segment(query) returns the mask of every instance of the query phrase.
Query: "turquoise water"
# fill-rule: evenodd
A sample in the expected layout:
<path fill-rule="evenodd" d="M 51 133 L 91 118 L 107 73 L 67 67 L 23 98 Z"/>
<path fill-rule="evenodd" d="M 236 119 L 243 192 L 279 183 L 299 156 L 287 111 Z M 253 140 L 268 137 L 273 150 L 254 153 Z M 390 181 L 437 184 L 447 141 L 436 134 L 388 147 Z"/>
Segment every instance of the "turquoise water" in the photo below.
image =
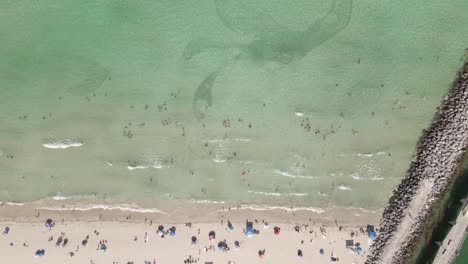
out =
<path fill-rule="evenodd" d="M 421 129 L 427 126 L 462 62 L 468 38 L 468 2 L 460 0 L 446 2 L 417 0 L 409 2 L 354 0 L 321 1 L 315 0 L 248 0 L 158 1 L 136 0 L 46 1 L 3 1 L 0 13 L 0 30 L 2 34 L 0 70 L 0 201 L 31 201 L 55 195 L 105 197 L 118 201 L 205 200 L 254 203 L 308 205 L 324 207 L 331 205 L 381 208 L 406 170 Z M 71 143 L 76 145 L 65 149 L 49 148 Z"/>

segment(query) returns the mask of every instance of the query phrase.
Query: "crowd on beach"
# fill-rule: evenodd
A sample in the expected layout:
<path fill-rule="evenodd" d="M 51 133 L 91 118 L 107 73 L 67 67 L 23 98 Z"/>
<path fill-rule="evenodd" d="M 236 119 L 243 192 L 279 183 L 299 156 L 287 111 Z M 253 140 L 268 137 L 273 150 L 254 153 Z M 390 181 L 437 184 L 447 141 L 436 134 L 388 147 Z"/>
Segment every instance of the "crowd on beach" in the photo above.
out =
<path fill-rule="evenodd" d="M 281 236 L 283 229 L 279 226 L 271 226 L 269 222 L 264 220 L 246 220 L 244 228 L 239 228 L 228 219 L 226 223 L 222 218 L 220 224 L 224 227 L 220 234 L 219 229 L 208 230 L 203 231 L 199 228 L 194 228 L 195 224 L 188 222 L 184 226 L 194 234 L 187 242 L 194 248 L 198 248 L 198 256 L 191 254 L 182 259 L 184 264 L 197 263 L 201 261 L 203 254 L 208 254 L 212 252 L 227 253 L 233 250 L 240 251 L 243 246 L 243 242 L 237 239 L 233 241 L 223 238 L 219 240 L 219 236 L 223 237 L 229 233 L 238 232 L 247 237 L 259 236 L 265 232 L 271 232 L 275 236 Z M 48 242 L 54 244 L 56 248 L 67 248 L 67 255 L 71 258 L 75 257 L 80 252 L 80 248 L 87 248 L 92 240 L 97 242 L 96 250 L 106 254 L 111 242 L 106 239 L 101 237 L 99 230 L 94 230 L 94 236 L 87 235 L 81 240 L 81 244 L 74 246 L 70 245 L 72 241 L 75 243 L 81 239 L 69 239 L 67 233 L 59 230 L 60 234 L 57 238 L 52 235 L 48 235 Z M 310 235 L 310 241 L 301 240 L 301 247 L 297 249 L 297 258 L 302 259 L 305 254 L 315 254 L 326 258 L 326 253 L 330 256 L 329 260 L 333 262 L 340 261 L 339 256 L 333 252 L 328 252 L 324 249 L 320 248 L 319 252 L 306 252 L 304 243 L 308 242 L 312 243 L 316 239 L 327 236 L 327 227 L 321 225 L 317 231 L 312 228 L 312 224 L 294 225 L 292 232 L 305 233 Z M 149 225 L 155 232 L 156 236 L 162 239 L 169 237 L 175 237 L 178 230 L 176 226 L 171 226 L 167 229 L 162 225 L 154 226 L 152 220 L 145 219 L 145 225 Z M 364 257 L 365 253 L 362 249 L 360 243 L 348 245 L 348 240 L 346 246 L 357 256 Z M 57 228 L 61 228 L 62 225 L 56 226 L 55 221 L 49 218 L 44 223 L 45 230 L 47 230 L 52 234 Z M 349 239 L 365 236 L 365 230 L 361 227 L 349 232 Z M 46 258 L 47 252 L 42 248 L 31 249 L 35 258 Z M 264 258 L 268 255 L 269 249 L 264 247 L 264 245 L 258 245 L 258 259 Z M 159 263 L 155 257 L 144 260 L 144 264 L 154 264 Z M 111 264 L 134 264 L 135 260 L 130 260 L 126 262 L 114 261 Z M 11 231 L 11 227 L 4 227 L 3 236 L 8 236 Z M 145 231 L 142 242 L 148 243 L 150 234 Z M 137 234 L 132 239 L 134 243 L 140 241 Z M 227 260 L 227 263 L 234 264 L 234 260 Z M 206 231 L 207 240 L 203 239 L 205 231 Z M 256 226 L 261 226 L 264 230 L 259 230 Z M 91 259 L 89 263 L 94 264 L 94 260 Z M 343 227 L 340 226 L 338 230 L 342 231 Z M 25 243 L 23 247 L 29 247 Z"/>

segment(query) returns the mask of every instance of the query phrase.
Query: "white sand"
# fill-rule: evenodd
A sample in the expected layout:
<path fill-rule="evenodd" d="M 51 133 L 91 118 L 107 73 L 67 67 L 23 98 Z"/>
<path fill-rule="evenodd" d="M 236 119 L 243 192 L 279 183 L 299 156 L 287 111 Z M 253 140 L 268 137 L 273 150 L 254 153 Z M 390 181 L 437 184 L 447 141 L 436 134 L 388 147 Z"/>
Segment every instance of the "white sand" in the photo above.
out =
<path fill-rule="evenodd" d="M 333 251 L 339 258 L 339 263 L 364 263 L 366 257 L 349 253 L 345 246 L 345 239 L 351 239 L 351 231 L 355 232 L 354 243 L 358 242 L 366 253 L 369 245 L 367 236 L 359 231 L 360 226 L 364 227 L 369 217 L 346 212 L 348 221 L 337 222 L 344 225 L 341 232 L 333 220 L 318 219 L 319 213 L 308 211 L 296 211 L 286 212 L 282 210 L 262 211 L 246 210 L 218 211 L 193 218 L 188 212 L 152 213 L 126 212 L 121 210 L 111 210 L 95 209 L 87 211 L 53 211 L 32 209 L 31 203 L 20 206 L 4 204 L 0 208 L 0 228 L 2 232 L 7 225 L 10 229 L 8 235 L 0 237 L 0 263 L 92 263 L 112 263 L 116 260 L 120 264 L 132 261 L 143 264 L 145 260 L 158 263 L 183 263 L 190 255 L 199 260 L 197 264 L 212 260 L 215 264 L 237 263 L 328 263 Z M 246 217 L 254 222 L 254 228 L 259 230 L 261 234 L 246 238 L 243 232 Z M 157 226 L 162 225 L 167 229 L 174 225 L 176 229 L 176 236 L 162 238 L 156 235 Z M 225 239 L 231 250 L 225 253 L 217 251 L 217 243 Z M 56 247 L 55 243 L 62 232 L 66 233 L 63 237 L 69 239 L 66 247 Z M 56 221 L 56 226 L 49 231 L 44 225 L 45 220 L 50 217 Z M 96 250 L 100 240 L 107 240 L 108 250 L 104 252 Z M 234 230 L 230 233 L 225 229 L 228 217 L 233 221 Z M 45 249 L 45 257 L 35 259 L 33 254 L 39 249 Z M 194 204 L 192 208 L 200 214 L 207 205 Z M 216 240 L 211 243 L 207 237 L 210 230 L 216 231 Z M 197 236 L 199 243 L 195 246 L 191 246 L 191 236 Z M 81 243 L 88 234 L 90 238 L 87 247 L 83 247 Z M 257 252 L 262 249 L 266 250 L 265 258 L 260 259 Z M 282 229 L 279 235 L 274 235 L 273 229 L 276 225 Z M 205 252 L 204 247 L 215 246 L 216 251 Z M 238 240 L 242 247 L 237 251 L 233 243 Z M 326 227 L 326 236 L 323 236 L 320 230 L 321 225 Z M 262 223 L 263 218 L 269 223 L 269 228 L 265 229 Z M 149 242 L 144 242 L 145 232 L 149 233 Z M 297 254 L 299 248 L 304 256 L 301 260 Z M 183 223 L 192 221 L 192 228 L 188 227 Z M 322 247 L 326 253 L 322 256 L 318 253 Z M 300 226 L 300 232 L 293 230 L 296 225 Z M 76 256 L 70 257 L 68 252 L 74 252 Z M 49 236 L 53 236 L 53 241 L 48 242 Z M 139 237 L 137 241 L 133 240 L 135 236 Z M 94 234 L 94 230 L 98 231 L 99 235 Z M 375 224 L 375 219 L 369 224 Z M 257 217 L 258 223 L 253 219 Z"/>
<path fill-rule="evenodd" d="M 359 233 L 358 228 L 345 228 L 340 232 L 336 228 L 326 228 L 326 238 L 321 235 L 319 227 L 309 227 L 306 231 L 303 226 L 300 232 L 296 232 L 292 225 L 278 224 L 281 229 L 280 235 L 274 235 L 273 230 L 274 223 L 270 223 L 270 229 L 264 229 L 262 223 L 256 224 L 256 228 L 260 229 L 260 234 L 249 238 L 244 235 L 242 231 L 245 224 L 233 223 L 234 229 L 232 233 L 228 233 L 220 223 L 207 223 L 193 224 L 191 228 L 181 225 L 176 225 L 176 236 L 162 238 L 156 235 L 156 230 L 159 223 L 151 225 L 142 223 L 96 222 L 81 222 L 59 223 L 50 231 L 41 223 L 14 223 L 2 222 L 2 229 L 6 226 L 10 227 L 9 235 L 0 237 L 0 263 L 90 263 L 90 259 L 96 263 L 129 262 L 142 263 L 146 260 L 156 260 L 156 263 L 182 263 L 190 255 L 200 259 L 199 263 L 206 261 L 214 261 L 214 263 L 226 263 L 230 261 L 237 263 L 324 263 L 329 262 L 332 251 L 339 257 L 341 263 L 364 263 L 365 257 L 357 255 L 350 255 L 345 247 L 345 239 L 349 239 L 351 230 Z M 204 247 L 212 246 L 217 247 L 218 242 L 225 239 L 231 249 L 226 253 L 215 251 L 204 252 Z M 62 231 L 69 240 L 67 247 L 56 247 L 55 243 Z M 367 250 L 367 237 L 360 233 L 353 241 L 361 243 L 363 250 Z M 96 250 L 100 240 L 107 240 L 108 250 L 104 252 Z M 45 249 L 45 257 L 34 259 L 34 254 L 37 249 Z M 209 230 L 215 230 L 217 238 L 212 244 L 208 239 Z M 88 234 L 90 238 L 87 247 L 80 246 L 82 241 Z M 197 246 L 191 246 L 191 238 L 194 234 L 199 240 Z M 266 249 L 265 257 L 260 259 L 257 252 L 261 249 Z M 242 244 L 240 250 L 236 251 L 234 245 L 236 239 Z M 302 250 L 304 254 L 303 259 L 299 259 L 297 255 L 298 248 Z M 144 232 L 148 232 L 149 241 L 144 243 Z M 322 257 L 319 252 L 320 247 L 326 251 Z M 71 257 L 66 254 L 71 251 L 75 252 L 75 256 Z M 48 243 L 49 236 L 53 236 L 54 240 Z M 94 229 L 98 231 L 99 235 L 93 234 Z M 165 224 L 165 229 L 172 226 Z M 133 240 L 136 234 L 138 241 Z M 76 252 L 78 244 L 80 249 Z M 23 246 L 25 242 L 27 247 Z"/>

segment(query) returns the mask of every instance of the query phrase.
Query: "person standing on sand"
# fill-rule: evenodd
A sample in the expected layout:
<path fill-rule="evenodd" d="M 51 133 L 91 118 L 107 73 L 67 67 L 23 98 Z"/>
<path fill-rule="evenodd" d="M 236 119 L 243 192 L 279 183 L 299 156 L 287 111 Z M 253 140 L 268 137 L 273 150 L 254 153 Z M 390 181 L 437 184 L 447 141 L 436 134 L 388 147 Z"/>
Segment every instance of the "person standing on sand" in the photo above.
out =
<path fill-rule="evenodd" d="M 4 232 L 3 230 L 2 235 L 6 236 L 6 234 L 7 236 L 10 230 L 11 229 L 7 226 L 6 228 L 5 226 Z"/>
<path fill-rule="evenodd" d="M 259 257 L 262 258 L 264 257 L 265 253 L 266 250 L 264 248 L 263 250 L 259 250 L 258 253 Z"/>

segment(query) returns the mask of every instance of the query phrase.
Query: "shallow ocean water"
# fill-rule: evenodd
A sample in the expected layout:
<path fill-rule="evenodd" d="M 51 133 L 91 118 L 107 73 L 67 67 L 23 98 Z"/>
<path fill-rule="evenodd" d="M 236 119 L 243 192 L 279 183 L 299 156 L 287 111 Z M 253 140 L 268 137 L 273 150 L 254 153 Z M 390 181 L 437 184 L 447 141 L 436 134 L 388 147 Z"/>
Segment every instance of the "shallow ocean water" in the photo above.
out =
<path fill-rule="evenodd" d="M 5 1 L 0 11 L 0 31 L 3 37 L 0 47 L 0 201 L 31 201 L 50 196 L 97 197 L 119 202 L 137 201 L 154 202 L 181 200 L 239 202 L 276 205 L 382 207 L 405 172 L 422 129 L 427 127 L 463 60 L 468 38 L 468 2 L 461 0 L 447 2 L 418 0 L 405 3 L 391 1 L 345 0 L 328 1 L 282 0 L 124 1 L 120 0 L 78 1 L 22 1 Z"/>

